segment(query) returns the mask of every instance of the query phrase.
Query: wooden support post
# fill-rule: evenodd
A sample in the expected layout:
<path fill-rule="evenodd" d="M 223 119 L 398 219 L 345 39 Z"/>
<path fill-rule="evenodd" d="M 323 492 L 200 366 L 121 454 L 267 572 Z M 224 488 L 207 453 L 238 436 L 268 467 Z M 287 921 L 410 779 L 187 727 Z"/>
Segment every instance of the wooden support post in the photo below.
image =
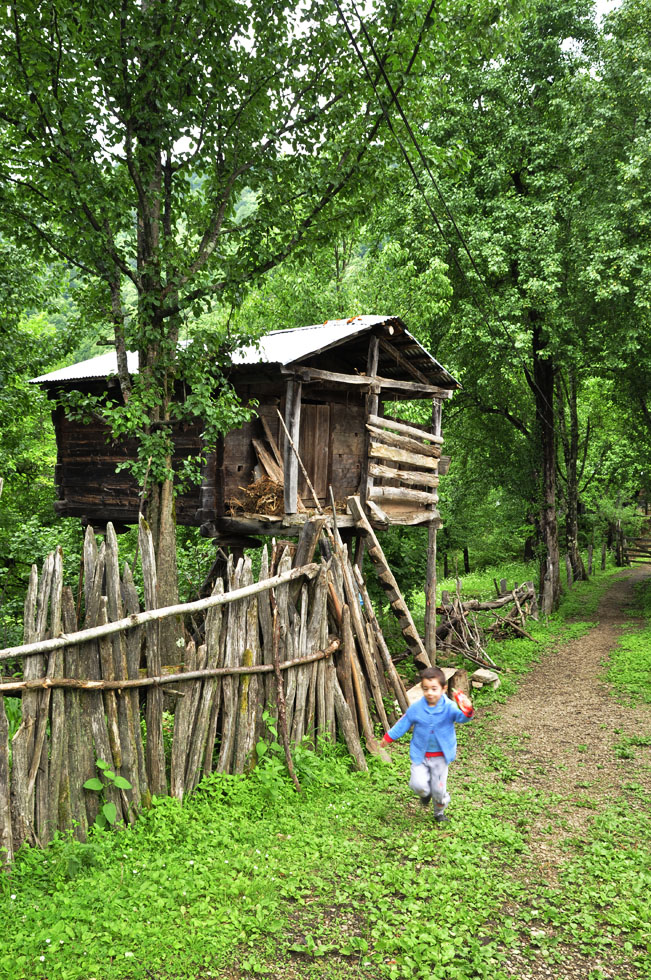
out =
<path fill-rule="evenodd" d="M 437 548 L 437 530 L 435 525 L 430 525 L 428 535 L 427 577 L 425 597 L 426 601 L 425 626 L 425 650 L 432 664 L 436 664 L 436 594 L 437 574 L 436 570 Z M 433 398 L 432 407 L 432 434 L 440 438 L 441 432 L 442 400 Z"/>
<path fill-rule="evenodd" d="M 371 434 L 367 429 L 364 454 L 362 460 L 360 479 L 360 499 L 365 510 L 373 484 L 373 477 L 369 469 L 369 453 L 371 442 Z M 377 374 L 380 342 L 378 335 L 370 335 L 367 359 L 367 376 L 373 377 Z M 366 396 L 366 418 L 378 415 L 379 403 L 379 387 L 372 384 Z M 361 571 L 365 548 L 365 540 L 359 535 L 355 552 L 354 563 Z"/>
<path fill-rule="evenodd" d="M 284 506 L 285 514 L 296 514 L 298 507 L 298 476 L 299 470 L 297 456 L 293 450 L 289 439 L 285 438 L 283 449 L 284 473 Z M 292 440 L 297 449 L 299 445 L 302 386 L 302 381 L 291 377 L 287 382 L 285 408 L 285 424 Z"/>

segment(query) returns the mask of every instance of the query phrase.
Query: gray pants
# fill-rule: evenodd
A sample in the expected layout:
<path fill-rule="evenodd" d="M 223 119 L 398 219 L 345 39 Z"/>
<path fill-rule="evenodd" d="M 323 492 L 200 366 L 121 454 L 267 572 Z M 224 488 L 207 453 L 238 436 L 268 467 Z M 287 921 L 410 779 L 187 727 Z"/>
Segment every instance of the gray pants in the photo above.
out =
<path fill-rule="evenodd" d="M 412 790 L 422 798 L 431 796 L 433 801 L 435 814 L 442 814 L 450 801 L 450 796 L 447 790 L 447 782 L 448 766 L 443 756 L 425 757 L 422 764 L 411 763 L 411 775 L 409 785 Z"/>

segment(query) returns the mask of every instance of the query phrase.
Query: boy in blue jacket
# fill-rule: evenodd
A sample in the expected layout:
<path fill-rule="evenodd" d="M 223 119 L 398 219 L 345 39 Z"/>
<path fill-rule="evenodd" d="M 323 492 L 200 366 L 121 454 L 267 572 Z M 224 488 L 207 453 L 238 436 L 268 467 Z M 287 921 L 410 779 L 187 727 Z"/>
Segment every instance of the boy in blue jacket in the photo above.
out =
<path fill-rule="evenodd" d="M 455 725 L 469 721 L 475 715 L 468 698 L 464 703 L 464 712 L 443 693 L 446 682 L 444 672 L 439 667 L 429 667 L 421 673 L 422 698 L 410 706 L 403 716 L 384 737 L 384 743 L 389 744 L 400 738 L 413 726 L 413 732 L 410 745 L 411 775 L 409 785 L 419 797 L 422 805 L 426 807 L 433 799 L 434 819 L 438 824 L 450 820 L 445 811 L 450 799 L 447 786 L 448 765 L 455 759 L 457 743 Z"/>

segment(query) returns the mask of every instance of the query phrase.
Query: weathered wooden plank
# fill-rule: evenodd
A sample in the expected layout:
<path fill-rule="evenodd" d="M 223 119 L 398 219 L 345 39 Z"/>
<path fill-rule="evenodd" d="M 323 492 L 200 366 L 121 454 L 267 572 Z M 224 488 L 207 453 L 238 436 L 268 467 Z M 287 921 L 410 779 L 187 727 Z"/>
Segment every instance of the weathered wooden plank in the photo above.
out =
<path fill-rule="evenodd" d="M 211 719 L 215 702 L 219 700 L 221 684 L 220 678 L 207 678 L 203 684 L 193 729 L 191 743 L 187 758 L 185 777 L 186 792 L 192 792 L 199 782 L 201 762 L 206 758 Z M 205 663 L 207 670 L 219 666 L 220 646 L 220 636 L 222 625 L 222 607 L 215 607 L 207 613 L 205 632 L 206 659 Z M 223 594 L 223 582 L 218 578 L 213 589 L 213 594 Z M 213 732 L 210 748 L 211 757 L 215 736 Z"/>
<path fill-rule="evenodd" d="M 131 789 L 125 790 L 124 795 L 128 803 L 128 820 L 132 822 L 139 807 L 141 798 L 139 770 L 137 752 L 137 728 L 140 735 L 139 711 L 134 712 L 133 696 L 129 693 L 120 692 L 116 699 L 120 745 L 120 763 L 119 774 L 131 784 Z M 113 525 L 109 522 L 106 529 L 106 573 L 107 613 L 108 621 L 117 621 L 123 618 L 122 590 L 119 570 L 117 537 Z M 112 637 L 112 659 L 111 666 L 114 678 L 118 680 L 126 680 L 129 676 L 127 656 L 127 638 L 123 632 Z"/>
<path fill-rule="evenodd" d="M 240 677 L 238 703 L 238 719 L 233 771 L 237 773 L 244 772 L 250 762 L 255 744 L 257 705 L 259 679 L 254 675 L 245 674 Z M 260 659 L 257 602 L 256 595 L 243 601 L 243 628 L 241 662 L 243 666 L 259 665 Z M 250 556 L 246 556 L 243 567 L 241 581 L 242 586 L 250 585 L 253 580 Z"/>
<path fill-rule="evenodd" d="M 146 762 L 148 787 L 153 795 L 162 796 L 167 795 L 167 783 L 162 730 L 163 702 L 163 691 L 156 687 L 151 687 L 147 693 L 146 716 Z M 146 610 L 155 609 L 158 604 L 157 595 L 157 577 L 153 541 L 151 531 L 145 519 L 141 516 L 139 524 L 139 542 L 142 568 L 145 605 Z M 149 623 L 146 632 L 146 647 L 147 669 L 151 677 L 161 673 L 161 656 L 158 624 Z"/>
<path fill-rule="evenodd" d="M 438 503 L 438 494 L 401 487 L 396 487 L 374 486 L 371 491 L 371 499 L 383 501 L 402 502 L 410 505 L 415 504 L 421 504 L 425 506 L 432 506 Z"/>
<path fill-rule="evenodd" d="M 299 744 L 304 734 L 306 701 L 311 673 L 311 664 L 310 667 L 297 668 L 295 704 L 290 735 L 290 741 L 294 744 Z M 306 656 L 309 642 L 307 634 L 308 618 L 308 588 L 305 584 L 301 590 L 299 639 L 297 656 L 302 658 Z"/>
<path fill-rule="evenodd" d="M 420 443 L 426 441 L 434 444 L 438 446 L 442 445 L 444 441 L 440 433 L 431 432 L 426 428 L 420 428 L 413 424 L 409 424 L 392 417 L 373 415 L 368 417 L 368 421 L 371 425 L 386 429 L 390 429 L 416 440 Z"/>
<path fill-rule="evenodd" d="M 223 709 L 221 743 L 217 768 L 219 772 L 230 772 L 235 742 L 237 717 L 238 678 L 224 677 L 222 684 L 222 696 Z M 238 601 L 229 605 L 226 629 L 226 646 L 223 666 L 228 667 L 240 665 L 240 654 L 244 647 L 245 626 L 242 602 Z M 228 587 L 231 592 L 239 588 L 243 563 L 241 559 L 235 567 L 233 556 L 229 555 L 227 570 Z"/>
<path fill-rule="evenodd" d="M 372 440 L 369 449 L 369 456 L 403 463 L 414 466 L 422 470 L 432 470 L 435 474 L 439 472 L 440 460 L 435 458 L 397 448 L 373 441 Z"/>
<path fill-rule="evenodd" d="M 252 443 L 259 461 L 267 476 L 276 482 L 282 485 L 284 482 L 284 475 L 282 467 L 279 466 L 273 458 L 270 452 L 269 453 L 260 439 L 253 438 Z"/>
<path fill-rule="evenodd" d="M 297 510 L 298 484 L 298 477 L 299 471 L 298 460 L 287 438 L 285 438 L 283 455 L 284 465 L 284 509 L 286 514 L 295 514 Z M 287 383 L 286 390 L 285 415 L 285 425 L 294 444 L 298 448 L 300 441 L 301 399 L 301 381 L 295 378 L 290 378 Z"/>
<path fill-rule="evenodd" d="M 51 696 L 50 727 L 50 755 L 47 792 L 48 800 L 48 835 L 50 839 L 57 830 L 68 830 L 72 828 L 72 814 L 70 806 L 70 798 L 67 741 L 68 731 L 65 714 L 66 708 L 64 690 L 54 689 Z M 53 634 L 60 633 L 62 626 L 63 592 L 63 554 L 58 547 L 53 581 L 51 601 L 51 623 L 50 628 Z M 54 678 L 62 678 L 64 674 L 64 651 L 58 651 L 50 657 L 48 674 Z M 67 602 L 72 602 L 72 594 L 68 588 Z"/>
<path fill-rule="evenodd" d="M 318 498 L 325 501 L 327 491 L 329 458 L 330 413 L 330 406 L 326 404 L 303 403 L 301 409 L 300 438 L 298 445 L 300 456 Z M 299 476 L 299 494 L 308 502 L 308 506 L 313 506 L 312 494 L 302 472 Z"/>
<path fill-rule="evenodd" d="M 28 777 L 34 749 L 38 706 L 38 694 L 34 692 L 25 692 L 22 698 L 22 717 L 20 725 L 12 740 L 12 757 L 11 792 L 14 814 L 14 843 L 17 850 L 25 840 L 34 840 L 34 796 L 28 792 Z M 36 609 L 39 584 L 37 567 L 32 565 L 25 607 L 24 630 L 25 643 L 35 643 L 38 637 L 36 626 Z M 44 658 L 40 656 L 30 656 L 24 660 L 23 677 L 27 680 L 41 677 L 44 669 Z"/>
<path fill-rule="evenodd" d="M 323 514 L 308 519 L 302 527 L 293 561 L 293 567 L 299 568 L 312 562 L 320 536 L 326 523 L 326 518 Z M 300 580 L 291 584 L 290 589 L 290 597 L 294 603 L 301 592 L 302 586 Z"/>
<path fill-rule="evenodd" d="M 369 462 L 369 472 L 375 477 L 394 480 L 398 481 L 403 484 L 430 487 L 436 487 L 440 484 L 438 475 L 431 473 L 423 473 L 416 471 L 398 469 L 372 462 Z"/>
<path fill-rule="evenodd" d="M 221 678 L 215 690 L 209 719 L 203 763 L 203 774 L 208 776 L 213 770 L 215 759 L 215 744 L 218 722 L 223 702 L 223 686 Z M 228 620 L 227 611 L 221 607 L 215 607 L 220 609 L 221 614 L 219 635 L 217 639 L 218 649 L 218 666 L 223 668 L 225 664 Z M 214 587 L 223 591 L 223 581 L 219 579 Z M 211 643 L 210 637 L 207 633 L 207 645 Z"/>
<path fill-rule="evenodd" d="M 378 716 L 386 731 L 388 732 L 389 726 L 378 680 L 376 664 L 369 648 L 364 624 L 359 602 L 359 592 L 355 584 L 352 567 L 347 558 L 347 550 L 343 548 L 341 556 L 341 563 L 344 588 L 358 645 L 362 655 Z"/>
<path fill-rule="evenodd" d="M 334 704 L 337 719 L 349 752 L 358 771 L 364 771 L 368 768 L 351 710 L 341 689 L 335 672 L 332 681 Z M 332 674 L 335 665 L 330 662 L 329 667 Z"/>
<path fill-rule="evenodd" d="M 451 390 L 417 382 L 409 382 L 377 376 L 371 377 L 338 373 L 310 367 L 295 369 L 295 373 L 306 382 L 323 380 L 336 384 L 350 385 L 354 387 L 376 385 L 383 389 L 399 392 L 408 392 L 413 398 L 424 397 L 431 397 L 450 398 L 454 392 Z"/>
<path fill-rule="evenodd" d="M 74 690 L 64 691 L 65 709 L 67 764 L 67 787 L 70 813 L 73 820 L 73 833 L 76 839 L 85 840 L 88 832 L 88 821 L 82 787 L 85 781 L 95 775 L 92 742 L 87 733 L 83 731 L 81 720 L 81 697 L 85 696 Z M 74 597 L 69 587 L 63 589 L 62 622 L 64 633 L 76 632 L 77 622 Z M 73 646 L 63 650 L 64 672 L 66 677 L 79 678 L 79 649 Z M 63 793 L 67 789 L 64 784 Z"/>
<path fill-rule="evenodd" d="M 440 447 L 428 444 L 414 439 L 367 423 L 366 428 L 372 436 L 386 444 L 406 451 L 424 455 L 432 458 L 439 459 L 441 454 Z"/>
<path fill-rule="evenodd" d="M 0 864 L 11 864 L 14 856 L 12 824 L 11 817 L 11 803 L 9 749 L 8 739 L 9 729 L 4 700 L 4 695 L 0 699 Z"/>
<path fill-rule="evenodd" d="M 403 712 L 407 710 L 409 705 L 404 685 L 396 669 L 381 628 L 374 611 L 372 603 L 362 574 L 359 569 L 354 569 L 356 583 L 364 603 L 364 613 L 373 631 L 383 668 L 387 675 L 396 698 Z"/>
<path fill-rule="evenodd" d="M 131 712 L 134 722 L 134 743 L 138 774 L 139 801 L 142 806 L 149 807 L 151 800 L 151 795 L 148 787 L 145 756 L 140 719 L 140 706 L 138 692 L 134 690 L 130 692 L 129 696 L 131 700 Z M 138 628 L 127 631 L 126 638 L 127 678 L 136 679 L 139 675 L 139 670 L 143 637 L 143 629 Z M 140 600 L 129 565 L 125 562 L 120 590 L 125 616 L 137 615 L 140 611 Z"/>
<path fill-rule="evenodd" d="M 191 694 L 196 682 L 189 681 L 178 684 L 177 689 L 184 695 L 177 702 L 174 718 L 174 728 L 172 742 L 170 773 L 170 795 L 177 799 L 182 800 L 186 790 L 185 776 L 189 745 L 192 727 L 192 703 Z M 190 641 L 186 647 L 184 658 L 184 670 L 188 672 L 195 671 L 197 664 L 197 653 L 194 641 Z"/>

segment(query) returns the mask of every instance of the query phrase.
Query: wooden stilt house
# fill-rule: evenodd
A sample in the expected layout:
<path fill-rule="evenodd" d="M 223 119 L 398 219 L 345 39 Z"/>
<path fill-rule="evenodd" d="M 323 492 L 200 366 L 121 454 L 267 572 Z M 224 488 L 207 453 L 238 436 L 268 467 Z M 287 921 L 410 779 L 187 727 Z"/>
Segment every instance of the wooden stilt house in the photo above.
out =
<path fill-rule="evenodd" d="M 272 331 L 259 344 L 235 353 L 230 378 L 240 397 L 258 400 L 258 417 L 227 433 L 215 447 L 203 446 L 200 423 L 178 426 L 174 436 L 177 462 L 189 456 L 204 456 L 201 486 L 179 496 L 176 509 L 178 523 L 201 527 L 202 533 L 234 548 L 257 545 L 261 536 L 295 536 L 317 503 L 330 514 L 333 499 L 339 530 L 353 534 L 360 521 L 347 507 L 347 498 L 358 495 L 370 526 L 377 531 L 392 525 L 427 525 L 430 529 L 430 560 L 435 560 L 435 532 L 439 525 L 437 485 L 449 462 L 441 453 L 441 405 L 460 385 L 408 331 L 398 317 L 366 315 L 297 329 Z M 76 516 L 99 529 L 110 520 L 118 527 L 136 523 L 140 504 L 139 488 L 128 473 L 115 468 L 135 451 L 133 445 L 112 442 L 101 424 L 86 425 L 69 417 L 58 404 L 54 411 L 58 456 L 55 478 L 57 490 L 56 512 L 62 516 Z M 107 354 L 34 379 L 55 399 L 60 392 L 76 389 L 93 394 L 117 392 L 115 354 Z M 387 402 L 426 399 L 432 404 L 432 424 L 423 426 L 397 420 L 387 410 Z M 137 372 L 137 356 L 130 355 L 129 370 Z M 297 449 L 308 479 L 302 471 L 290 439 Z"/>

